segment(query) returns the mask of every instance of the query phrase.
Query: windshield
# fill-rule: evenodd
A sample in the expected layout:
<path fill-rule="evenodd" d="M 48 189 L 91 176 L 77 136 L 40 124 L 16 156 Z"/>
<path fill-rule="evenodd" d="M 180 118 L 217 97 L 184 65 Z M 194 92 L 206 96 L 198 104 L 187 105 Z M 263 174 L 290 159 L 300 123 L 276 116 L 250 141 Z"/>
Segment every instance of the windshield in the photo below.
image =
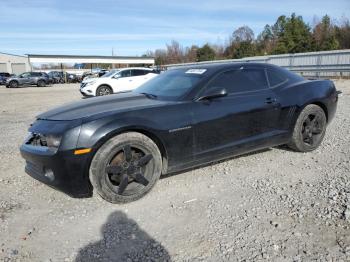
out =
<path fill-rule="evenodd" d="M 114 75 L 116 73 L 120 71 L 121 70 L 111 70 L 110 72 L 106 73 L 105 74 L 101 76 L 101 78 L 110 77 Z"/>
<path fill-rule="evenodd" d="M 189 70 L 185 69 L 174 69 L 163 73 L 153 78 L 139 87 L 133 92 L 139 93 L 143 93 L 148 94 L 153 96 L 171 100 L 176 100 L 187 93 L 189 91 L 199 82 L 203 74 L 193 73 Z"/>

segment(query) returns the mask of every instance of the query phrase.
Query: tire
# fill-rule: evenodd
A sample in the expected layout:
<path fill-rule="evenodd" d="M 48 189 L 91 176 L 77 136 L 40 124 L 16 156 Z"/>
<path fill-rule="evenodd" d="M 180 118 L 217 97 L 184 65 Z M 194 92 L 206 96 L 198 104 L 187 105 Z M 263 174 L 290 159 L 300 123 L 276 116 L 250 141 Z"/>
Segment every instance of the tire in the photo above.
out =
<path fill-rule="evenodd" d="M 37 82 L 37 86 L 40 87 L 45 87 L 46 86 L 46 82 L 44 80 L 40 80 Z"/>
<path fill-rule="evenodd" d="M 296 122 L 293 132 L 291 142 L 287 145 L 293 150 L 301 152 L 309 152 L 314 150 L 319 147 L 324 137 L 326 130 L 327 123 L 327 119 L 324 110 L 320 107 L 314 104 L 310 104 L 305 107 L 300 114 Z"/>
<path fill-rule="evenodd" d="M 8 86 L 11 88 L 18 88 L 19 87 L 19 83 L 16 81 L 10 81 Z"/>
<path fill-rule="evenodd" d="M 113 94 L 113 91 L 109 86 L 105 85 L 101 85 L 103 86 L 99 86 L 96 91 L 96 96 L 101 96 Z"/>
<path fill-rule="evenodd" d="M 100 147 L 93 158 L 91 162 L 89 173 L 89 178 L 94 189 L 102 198 L 111 203 L 125 203 L 137 200 L 141 198 L 151 190 L 161 175 L 162 165 L 162 161 L 161 154 L 157 146 L 151 139 L 144 135 L 136 132 L 127 132 L 113 137 Z M 139 174 L 143 174 L 141 178 Z"/>

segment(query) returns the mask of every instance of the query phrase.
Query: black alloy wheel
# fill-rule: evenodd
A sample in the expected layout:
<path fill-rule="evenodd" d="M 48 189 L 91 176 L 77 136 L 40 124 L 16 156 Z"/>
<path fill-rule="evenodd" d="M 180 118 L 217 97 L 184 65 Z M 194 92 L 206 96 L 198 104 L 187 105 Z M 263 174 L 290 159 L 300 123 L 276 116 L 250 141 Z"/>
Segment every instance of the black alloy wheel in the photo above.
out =
<path fill-rule="evenodd" d="M 92 185 L 95 191 L 104 199 L 112 203 L 124 203 L 134 201 L 144 196 L 153 188 L 160 176 L 162 171 L 162 157 L 157 145 L 148 137 L 140 133 L 134 132 L 126 132 L 113 137 L 104 144 L 98 149 L 91 162 L 89 176 Z"/>
<path fill-rule="evenodd" d="M 325 123 L 321 118 L 320 114 L 309 114 L 303 123 L 303 127 L 301 131 L 302 133 L 303 142 L 308 145 L 311 146 L 315 146 L 313 145 L 319 144 L 320 140 L 322 137 L 322 133 L 324 129 L 325 125 Z"/>
<path fill-rule="evenodd" d="M 136 147 L 132 147 L 129 145 L 125 145 L 113 158 L 110 163 L 106 167 L 106 182 L 109 187 L 117 194 L 124 195 L 132 195 L 136 193 L 140 188 L 149 185 L 149 172 L 147 166 L 153 157 L 150 153 L 143 152 L 142 149 Z"/>
<path fill-rule="evenodd" d="M 327 120 L 325 112 L 320 106 L 314 104 L 310 104 L 305 107 L 300 114 L 296 122 L 293 132 L 291 140 L 288 146 L 297 151 L 304 152 L 308 152 L 316 149 L 321 143 L 325 135 L 327 123 Z"/>

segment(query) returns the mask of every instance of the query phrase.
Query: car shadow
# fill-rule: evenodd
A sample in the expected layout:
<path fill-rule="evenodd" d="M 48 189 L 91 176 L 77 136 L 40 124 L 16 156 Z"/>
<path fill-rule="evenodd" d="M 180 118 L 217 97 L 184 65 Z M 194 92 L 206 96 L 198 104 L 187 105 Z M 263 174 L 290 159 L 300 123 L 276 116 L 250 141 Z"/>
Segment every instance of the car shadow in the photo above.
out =
<path fill-rule="evenodd" d="M 265 152 L 271 151 L 273 149 L 269 148 L 264 148 L 266 149 L 263 149 L 255 151 L 240 155 L 236 156 L 229 157 L 219 161 L 202 164 L 198 166 L 179 171 L 174 172 L 167 174 L 162 175 L 160 178 L 161 179 L 167 178 L 170 177 L 183 173 L 192 171 L 203 168 L 219 164 L 232 160 L 247 157 L 252 155 L 259 154 Z"/>
<path fill-rule="evenodd" d="M 281 145 L 274 147 L 275 149 L 279 150 L 292 152 L 296 152 L 295 150 L 291 149 L 288 145 L 284 144 L 285 145 Z"/>
<path fill-rule="evenodd" d="M 87 245 L 79 250 L 75 260 L 76 262 L 97 261 L 171 261 L 171 257 L 165 247 L 155 240 L 139 227 L 135 221 L 129 218 L 122 211 L 116 211 L 110 214 L 106 222 L 101 229 L 103 236 L 101 240 Z"/>

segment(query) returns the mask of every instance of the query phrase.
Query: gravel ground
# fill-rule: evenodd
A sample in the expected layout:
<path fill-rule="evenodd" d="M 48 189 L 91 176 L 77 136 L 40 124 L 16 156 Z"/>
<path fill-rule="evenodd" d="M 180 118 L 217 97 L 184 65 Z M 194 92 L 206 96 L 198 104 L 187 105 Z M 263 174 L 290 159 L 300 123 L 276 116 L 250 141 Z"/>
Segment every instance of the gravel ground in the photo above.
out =
<path fill-rule="evenodd" d="M 329 126 L 322 146 L 312 153 L 297 153 L 282 147 L 272 148 L 161 179 L 152 192 L 141 200 L 124 205 L 112 205 L 95 196 L 87 199 L 73 199 L 34 180 L 23 172 L 24 162 L 20 156 L 18 149 L 26 134 L 26 130 L 36 114 L 63 103 L 81 99 L 77 85 L 57 85 L 53 87 L 8 89 L 0 85 L 0 187 L 0 260 L 7 261 L 203 261 L 269 260 L 276 261 L 350 261 L 350 81 L 338 80 L 335 85 L 344 93 L 340 99 L 336 117 Z"/>

